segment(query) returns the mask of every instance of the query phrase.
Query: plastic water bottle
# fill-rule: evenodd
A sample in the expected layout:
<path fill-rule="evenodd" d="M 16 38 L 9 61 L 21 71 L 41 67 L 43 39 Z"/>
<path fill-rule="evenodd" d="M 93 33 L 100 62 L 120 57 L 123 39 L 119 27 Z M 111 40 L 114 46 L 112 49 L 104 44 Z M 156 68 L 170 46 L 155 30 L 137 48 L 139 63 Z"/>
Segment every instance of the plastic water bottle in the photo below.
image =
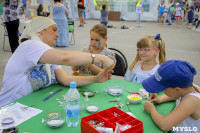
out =
<path fill-rule="evenodd" d="M 66 95 L 66 100 L 67 104 L 66 109 L 66 120 L 68 127 L 72 127 L 71 126 L 75 127 L 77 126 L 79 122 L 80 110 L 80 95 L 77 89 L 76 88 L 76 82 L 70 82 L 70 88 Z"/>

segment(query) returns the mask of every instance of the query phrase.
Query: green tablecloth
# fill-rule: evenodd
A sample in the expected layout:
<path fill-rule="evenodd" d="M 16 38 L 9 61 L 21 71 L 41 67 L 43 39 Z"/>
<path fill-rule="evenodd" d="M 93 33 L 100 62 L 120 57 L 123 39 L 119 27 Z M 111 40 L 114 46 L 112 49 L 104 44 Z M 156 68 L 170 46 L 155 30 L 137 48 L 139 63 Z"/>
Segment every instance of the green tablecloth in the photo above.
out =
<path fill-rule="evenodd" d="M 0 5 L 0 16 L 3 15 L 3 8 L 4 2 L 1 2 Z"/>
<path fill-rule="evenodd" d="M 81 132 L 80 124 L 75 128 L 69 128 L 66 124 L 61 127 L 57 129 L 53 129 L 48 127 L 45 123 L 41 123 L 42 118 L 47 112 L 61 108 L 58 103 L 59 102 L 55 99 L 63 99 L 63 95 L 65 95 L 70 87 L 65 87 L 61 85 L 57 84 L 54 85 L 49 87 L 38 91 L 28 95 L 16 101 L 23 104 L 28 105 L 36 105 L 33 107 L 43 110 L 43 112 L 32 118 L 19 125 L 18 124 L 19 129 L 19 133 L 23 132 L 24 131 L 28 131 L 31 133 L 52 133 L 56 132 L 63 133 L 69 132 L 67 133 L 77 133 Z M 81 87 L 78 87 L 78 91 L 83 90 L 87 91 L 96 90 L 99 92 L 93 97 L 89 97 L 89 101 L 84 101 L 84 97 L 85 96 L 81 95 L 81 100 L 86 106 L 88 102 L 97 102 L 100 106 L 100 110 L 104 110 L 111 107 L 116 106 L 114 105 L 118 102 L 107 102 L 114 99 L 114 97 L 104 92 L 106 88 L 107 83 L 111 81 L 106 81 L 108 82 L 100 83 L 96 83 L 94 84 Z M 143 106 L 144 102 L 148 100 L 147 99 L 143 99 L 141 103 L 137 104 L 130 104 L 130 108 L 132 112 L 137 118 L 143 122 L 144 130 L 145 133 L 153 132 L 154 133 L 160 133 L 162 132 L 154 123 L 151 118 L 149 114 L 144 111 Z M 117 83 L 124 84 L 126 85 L 126 89 L 133 92 L 139 92 L 139 90 L 143 86 L 140 84 L 130 82 L 114 79 L 110 80 L 113 81 Z M 156 105 L 157 110 L 163 115 L 167 115 L 174 107 L 175 106 L 175 102 L 168 102 L 170 103 L 159 104 L 161 105 Z M 122 95 L 117 97 L 120 97 L 120 102 L 121 102 L 125 104 L 124 111 L 128 113 L 128 108 L 126 107 L 126 103 L 128 92 L 124 91 Z M 58 90 L 59 89 L 63 89 L 62 91 L 57 94 L 46 101 L 41 101 L 51 93 L 48 92 L 54 92 Z M 81 117 L 84 117 L 90 115 L 84 108 L 81 112 Z"/>

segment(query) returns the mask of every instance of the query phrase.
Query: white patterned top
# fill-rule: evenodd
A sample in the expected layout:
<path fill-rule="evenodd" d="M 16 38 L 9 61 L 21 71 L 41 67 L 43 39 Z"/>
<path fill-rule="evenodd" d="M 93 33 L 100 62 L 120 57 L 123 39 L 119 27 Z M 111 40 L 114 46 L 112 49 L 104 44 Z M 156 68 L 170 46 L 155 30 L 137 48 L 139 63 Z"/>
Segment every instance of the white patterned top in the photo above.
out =
<path fill-rule="evenodd" d="M 190 133 L 199 133 L 200 131 L 200 118 L 197 120 L 195 120 L 190 116 L 187 118 L 175 127 L 181 127 L 179 128 L 186 127 L 191 129 L 194 131 L 190 131 Z M 186 95 L 182 98 L 178 100 L 177 101 L 176 107 L 180 104 L 181 100 L 185 98 L 185 97 L 191 95 L 189 96 L 193 96 L 199 98 L 200 101 L 200 93 L 196 92 L 191 92 L 193 93 L 190 93 Z M 186 131 L 177 131 L 174 133 L 186 133 Z M 194 130 L 196 130 L 197 128 L 197 131 Z"/>

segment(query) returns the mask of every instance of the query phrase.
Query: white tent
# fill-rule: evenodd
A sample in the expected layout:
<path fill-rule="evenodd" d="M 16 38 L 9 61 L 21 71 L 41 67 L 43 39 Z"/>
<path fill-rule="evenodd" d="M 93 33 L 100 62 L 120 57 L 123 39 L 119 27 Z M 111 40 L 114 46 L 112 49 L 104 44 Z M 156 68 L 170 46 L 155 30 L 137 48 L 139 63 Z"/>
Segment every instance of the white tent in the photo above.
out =
<path fill-rule="evenodd" d="M 136 0 L 84 0 L 85 6 L 88 11 L 87 13 L 86 11 L 86 18 L 89 19 L 100 19 L 100 14 L 99 7 L 100 7 L 102 3 L 110 3 L 111 9 L 111 11 L 120 11 L 121 13 L 121 19 L 133 21 L 137 20 L 136 19 L 136 15 L 135 11 L 136 7 Z M 155 21 L 157 20 L 158 10 L 157 12 L 157 7 L 159 3 L 159 0 L 141 0 L 141 4 L 142 4 L 144 9 L 144 13 L 142 14 L 141 19 L 143 21 Z M 77 4 L 78 0 L 63 0 L 68 4 L 68 8 L 69 12 L 68 17 L 73 20 L 77 20 L 79 19 L 78 17 Z M 51 9 L 53 9 L 53 5 L 54 1 L 52 0 L 46 0 L 44 1 L 49 1 L 50 4 L 51 2 Z M 53 10 L 51 10 L 51 15 L 53 14 Z M 38 3 L 36 1 L 36 0 L 31 1 L 34 2 Z M 97 5 L 96 6 L 94 1 L 96 1 Z"/>
<path fill-rule="evenodd" d="M 121 19 L 135 21 L 136 19 L 136 15 L 135 11 L 136 7 L 136 0 L 109 0 L 109 2 L 108 1 L 105 3 L 110 3 L 111 9 L 111 11 L 120 11 L 121 13 Z M 142 4 L 144 9 L 144 13 L 142 15 L 142 21 L 155 21 L 157 18 L 158 13 L 157 8 L 159 1 L 157 0 L 141 0 L 141 4 Z M 100 17 L 100 13 L 99 9 L 100 5 L 104 2 L 104 4 L 106 0 L 96 0 L 97 5 L 95 5 L 94 0 L 85 0 L 85 4 L 86 10 L 89 10 L 86 13 L 87 18 L 94 19 L 99 19 Z M 78 19 L 77 10 L 77 0 L 68 0 L 69 10 L 69 17 L 74 20 Z"/>

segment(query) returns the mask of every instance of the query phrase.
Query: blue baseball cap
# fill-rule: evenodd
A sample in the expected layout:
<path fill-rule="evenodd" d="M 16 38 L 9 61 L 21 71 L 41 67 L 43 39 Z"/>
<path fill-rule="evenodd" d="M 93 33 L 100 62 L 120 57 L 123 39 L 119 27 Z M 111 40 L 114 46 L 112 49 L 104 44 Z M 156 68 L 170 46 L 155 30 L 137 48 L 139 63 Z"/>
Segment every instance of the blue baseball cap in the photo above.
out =
<path fill-rule="evenodd" d="M 194 75 L 196 75 L 196 71 L 194 67 L 188 62 L 187 61 L 175 60 L 171 60 L 167 61 L 160 66 L 154 75 L 146 79 L 142 82 L 142 84 L 145 90 L 151 93 L 157 93 L 162 91 L 165 90 L 170 87 L 173 88 L 179 87 L 180 88 L 184 88 L 189 86 L 193 83 Z"/>

